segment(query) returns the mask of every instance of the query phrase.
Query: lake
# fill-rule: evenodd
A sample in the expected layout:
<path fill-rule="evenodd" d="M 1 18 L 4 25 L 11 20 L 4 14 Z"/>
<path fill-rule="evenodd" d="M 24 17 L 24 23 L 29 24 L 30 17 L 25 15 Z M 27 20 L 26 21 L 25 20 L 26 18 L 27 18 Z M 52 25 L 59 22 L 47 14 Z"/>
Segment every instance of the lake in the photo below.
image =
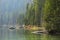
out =
<path fill-rule="evenodd" d="M 54 35 L 42 34 L 33 34 L 29 32 L 24 30 L 25 29 L 20 29 L 18 30 L 14 29 L 12 30 L 7 27 L 9 26 L 3 27 L 5 26 L 0 26 L 0 40 L 60 40 L 60 35 Z"/>

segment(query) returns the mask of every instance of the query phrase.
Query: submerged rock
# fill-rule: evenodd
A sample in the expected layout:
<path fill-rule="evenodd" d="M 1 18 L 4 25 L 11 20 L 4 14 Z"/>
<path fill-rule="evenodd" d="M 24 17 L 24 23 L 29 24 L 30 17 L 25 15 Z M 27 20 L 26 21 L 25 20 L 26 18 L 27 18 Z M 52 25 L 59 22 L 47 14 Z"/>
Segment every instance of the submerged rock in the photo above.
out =
<path fill-rule="evenodd" d="M 16 29 L 14 27 L 10 27 L 12 28 L 8 28 L 11 29 Z"/>

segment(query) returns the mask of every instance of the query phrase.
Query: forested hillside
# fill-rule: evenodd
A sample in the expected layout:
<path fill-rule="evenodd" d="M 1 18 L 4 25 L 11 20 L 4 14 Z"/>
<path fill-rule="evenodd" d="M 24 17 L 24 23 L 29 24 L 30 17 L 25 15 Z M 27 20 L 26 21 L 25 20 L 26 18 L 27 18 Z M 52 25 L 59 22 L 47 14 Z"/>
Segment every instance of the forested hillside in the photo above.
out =
<path fill-rule="evenodd" d="M 33 25 L 37 27 L 44 27 L 45 29 L 49 31 L 53 30 L 60 31 L 60 0 L 33 0 L 33 2 L 31 4 L 27 3 L 26 12 L 24 18 L 24 24 L 27 25 Z"/>

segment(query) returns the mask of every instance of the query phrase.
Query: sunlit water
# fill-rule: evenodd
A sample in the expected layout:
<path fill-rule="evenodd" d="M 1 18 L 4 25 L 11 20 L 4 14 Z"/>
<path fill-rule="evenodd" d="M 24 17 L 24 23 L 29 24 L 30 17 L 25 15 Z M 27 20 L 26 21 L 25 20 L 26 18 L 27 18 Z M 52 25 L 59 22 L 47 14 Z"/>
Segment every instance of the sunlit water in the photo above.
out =
<path fill-rule="evenodd" d="M 0 40 L 60 40 L 60 35 L 53 35 L 41 34 L 33 34 L 29 32 L 22 29 L 18 30 L 14 29 L 12 30 L 7 27 L 0 26 Z"/>

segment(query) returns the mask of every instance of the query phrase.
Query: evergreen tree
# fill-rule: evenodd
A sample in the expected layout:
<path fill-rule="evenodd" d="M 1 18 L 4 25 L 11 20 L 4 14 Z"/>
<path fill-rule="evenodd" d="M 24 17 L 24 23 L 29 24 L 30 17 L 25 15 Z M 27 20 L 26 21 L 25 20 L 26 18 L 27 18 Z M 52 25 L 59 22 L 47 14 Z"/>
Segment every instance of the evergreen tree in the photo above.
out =
<path fill-rule="evenodd" d="M 31 4 L 27 4 L 27 10 L 25 20 L 25 24 L 29 25 L 33 25 L 40 26 L 41 24 L 41 15 L 42 9 L 43 1 L 39 0 L 33 0 L 33 4 L 29 5 Z"/>
<path fill-rule="evenodd" d="M 43 17 L 44 21 L 46 24 L 46 29 L 49 30 L 59 30 L 60 32 L 60 24 L 59 26 L 60 22 L 60 0 L 46 0 L 45 3 L 44 9 L 44 13 Z"/>

